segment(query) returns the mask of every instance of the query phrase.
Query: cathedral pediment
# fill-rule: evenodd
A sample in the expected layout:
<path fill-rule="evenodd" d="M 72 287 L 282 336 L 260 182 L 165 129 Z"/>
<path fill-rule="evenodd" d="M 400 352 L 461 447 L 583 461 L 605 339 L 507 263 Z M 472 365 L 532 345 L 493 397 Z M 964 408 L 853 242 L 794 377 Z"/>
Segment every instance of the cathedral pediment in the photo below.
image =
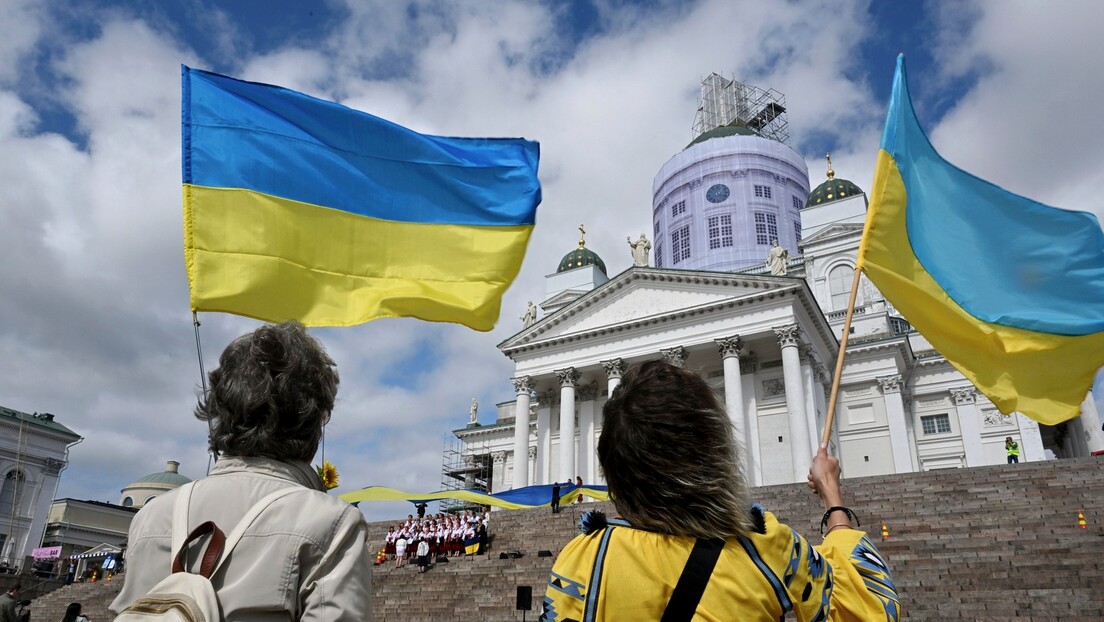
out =
<path fill-rule="evenodd" d="M 534 325 L 501 343 L 498 347 L 505 352 L 534 343 L 586 335 L 651 320 L 695 313 L 741 300 L 750 301 L 786 290 L 802 289 L 803 283 L 797 278 L 743 275 L 727 273 L 634 267 L 544 317 Z"/>
<path fill-rule="evenodd" d="M 864 225 L 856 223 L 841 223 L 825 227 L 809 237 L 802 239 L 802 246 L 805 247 L 832 240 L 857 234 L 861 235 Z"/>

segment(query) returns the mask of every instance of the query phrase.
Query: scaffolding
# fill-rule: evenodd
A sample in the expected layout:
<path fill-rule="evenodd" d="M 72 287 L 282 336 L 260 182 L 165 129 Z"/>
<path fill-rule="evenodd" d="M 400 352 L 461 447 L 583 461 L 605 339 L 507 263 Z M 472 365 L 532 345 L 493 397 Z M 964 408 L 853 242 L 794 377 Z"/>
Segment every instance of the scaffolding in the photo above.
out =
<path fill-rule="evenodd" d="M 726 78 L 716 73 L 712 73 L 701 81 L 701 97 L 692 130 L 694 138 L 714 129 L 727 126 L 746 126 L 764 137 L 788 144 L 789 134 L 784 95 L 773 89 L 764 89 Z"/>
<path fill-rule="evenodd" d="M 493 460 L 489 450 L 487 441 L 477 444 L 469 444 L 453 434 L 444 436 L 442 456 L 442 476 L 441 489 L 446 491 L 459 490 L 473 490 L 481 492 L 490 492 L 493 469 Z M 482 506 L 458 499 L 441 499 L 440 504 L 440 511 L 453 513 L 468 510 L 479 510 Z"/>

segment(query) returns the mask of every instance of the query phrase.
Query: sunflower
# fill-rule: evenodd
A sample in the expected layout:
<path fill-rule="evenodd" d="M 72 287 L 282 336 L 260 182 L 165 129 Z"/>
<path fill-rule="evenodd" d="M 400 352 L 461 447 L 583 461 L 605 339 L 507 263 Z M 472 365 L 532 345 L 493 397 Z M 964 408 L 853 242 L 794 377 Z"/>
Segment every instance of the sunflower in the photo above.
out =
<path fill-rule="evenodd" d="M 337 487 L 339 484 L 339 474 L 335 466 L 327 460 L 320 466 L 316 466 L 317 473 L 327 491 Z"/>

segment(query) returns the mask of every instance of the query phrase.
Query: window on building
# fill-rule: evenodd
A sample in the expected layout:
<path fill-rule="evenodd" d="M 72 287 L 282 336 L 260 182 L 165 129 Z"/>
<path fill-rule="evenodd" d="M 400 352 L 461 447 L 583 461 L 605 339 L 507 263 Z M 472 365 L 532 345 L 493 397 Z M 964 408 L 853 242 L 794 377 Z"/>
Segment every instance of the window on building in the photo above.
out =
<path fill-rule="evenodd" d="M 144 505 L 149 503 L 156 498 L 156 494 L 155 496 L 151 496 L 146 499 L 144 503 Z"/>
<path fill-rule="evenodd" d="M 763 212 L 754 212 L 754 218 L 757 244 L 762 245 L 769 245 L 774 240 L 778 238 L 777 220 L 774 214 Z"/>
<path fill-rule="evenodd" d="M 19 470 L 13 470 L 8 472 L 0 489 L 0 517 L 9 517 L 13 514 L 13 509 L 17 509 L 20 500 L 22 496 L 25 480 L 25 476 L 23 472 Z"/>
<path fill-rule="evenodd" d="M 949 414 L 942 414 L 923 416 L 921 418 L 922 427 L 924 435 L 942 434 L 951 432 L 951 428 L 949 418 Z"/>
<path fill-rule="evenodd" d="M 660 224 L 658 221 L 654 223 L 654 234 L 653 239 L 654 239 L 658 240 L 660 236 Z"/>
<path fill-rule="evenodd" d="M 794 208 L 799 210 L 804 207 L 804 202 L 796 196 L 792 196 L 792 201 Z"/>
<path fill-rule="evenodd" d="M 709 217 L 708 222 L 709 248 L 712 250 L 724 247 L 732 247 L 733 243 L 731 217 L 729 213 Z"/>
<path fill-rule="evenodd" d="M 843 265 L 833 268 L 829 273 L 829 289 L 831 300 L 831 306 L 832 310 L 845 309 L 848 302 L 854 274 L 854 270 L 851 266 Z"/>
<path fill-rule="evenodd" d="M 795 241 L 800 244 L 802 237 L 802 231 L 801 224 L 799 221 L 794 223 Z"/>
<path fill-rule="evenodd" d="M 657 268 L 663 268 L 663 247 L 661 243 L 657 243 L 655 251 L 655 264 Z"/>
<path fill-rule="evenodd" d="M 132 507 L 133 505 L 133 499 L 129 496 L 123 499 L 122 505 L 125 507 Z"/>
<path fill-rule="evenodd" d="M 685 213 L 686 211 L 686 204 L 685 200 L 682 200 L 672 204 L 671 213 L 672 217 L 676 217 Z"/>
<path fill-rule="evenodd" d="M 754 185 L 754 196 L 757 198 L 761 198 L 772 199 L 772 190 L 770 186 L 760 185 Z"/>
<path fill-rule="evenodd" d="M 681 261 L 690 257 L 690 227 L 688 225 L 675 230 L 671 235 L 672 246 L 671 253 L 672 265 L 677 264 Z"/>

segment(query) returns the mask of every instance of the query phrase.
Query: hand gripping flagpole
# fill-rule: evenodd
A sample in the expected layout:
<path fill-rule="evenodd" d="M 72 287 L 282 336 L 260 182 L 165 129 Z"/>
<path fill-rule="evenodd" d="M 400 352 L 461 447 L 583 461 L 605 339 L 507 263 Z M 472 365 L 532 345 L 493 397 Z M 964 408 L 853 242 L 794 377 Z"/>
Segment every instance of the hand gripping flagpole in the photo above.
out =
<path fill-rule="evenodd" d="M 837 360 L 832 383 L 821 441 L 821 445 L 827 446 L 831 437 L 833 421 L 845 354 L 848 342 L 856 299 L 862 272 L 861 265 L 855 265 L 854 276 L 844 322 Z"/>

